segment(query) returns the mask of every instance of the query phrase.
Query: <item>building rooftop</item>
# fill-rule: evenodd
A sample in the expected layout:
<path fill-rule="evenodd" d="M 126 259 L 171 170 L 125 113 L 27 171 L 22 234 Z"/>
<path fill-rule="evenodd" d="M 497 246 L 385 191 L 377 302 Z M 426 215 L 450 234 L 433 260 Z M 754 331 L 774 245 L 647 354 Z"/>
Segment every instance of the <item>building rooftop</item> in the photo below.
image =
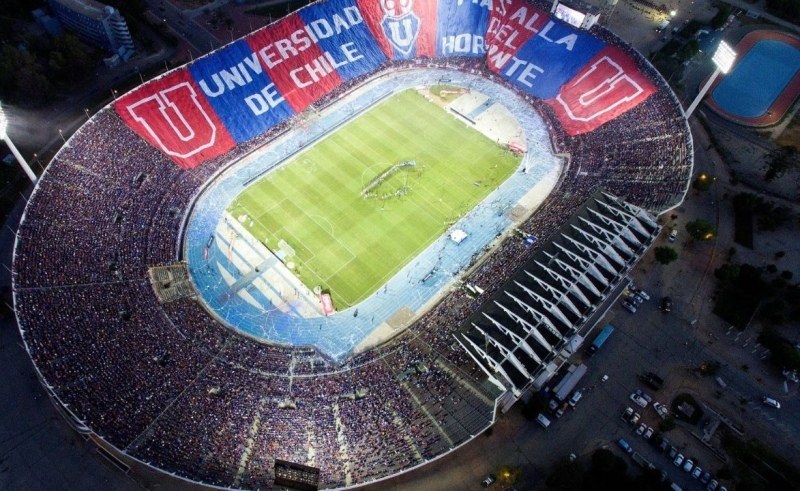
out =
<path fill-rule="evenodd" d="M 54 2 L 62 5 L 72 10 L 94 19 L 101 20 L 105 19 L 108 15 L 106 9 L 108 6 L 95 0 L 51 0 Z"/>

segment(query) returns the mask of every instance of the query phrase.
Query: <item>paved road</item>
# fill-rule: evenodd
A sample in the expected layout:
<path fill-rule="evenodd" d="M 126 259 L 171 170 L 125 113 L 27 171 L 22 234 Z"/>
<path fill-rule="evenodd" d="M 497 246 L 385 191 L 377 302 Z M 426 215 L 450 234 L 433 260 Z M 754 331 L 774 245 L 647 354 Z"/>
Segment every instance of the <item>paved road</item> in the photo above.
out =
<path fill-rule="evenodd" d="M 146 3 L 154 16 L 159 18 L 180 37 L 189 43 L 198 53 L 202 54 L 222 46 L 221 42 L 205 29 L 205 26 L 201 26 L 195 23 L 194 18 L 201 13 L 202 9 L 198 9 L 194 11 L 184 11 L 179 9 L 170 2 L 161 0 L 146 0 Z"/>

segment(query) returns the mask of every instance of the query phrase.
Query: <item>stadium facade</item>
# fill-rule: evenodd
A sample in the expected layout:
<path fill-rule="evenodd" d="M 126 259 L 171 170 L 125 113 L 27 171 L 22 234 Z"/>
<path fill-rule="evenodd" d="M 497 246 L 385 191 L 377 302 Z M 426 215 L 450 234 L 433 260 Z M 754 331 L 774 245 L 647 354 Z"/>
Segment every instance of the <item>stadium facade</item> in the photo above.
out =
<path fill-rule="evenodd" d="M 496 309 L 515 312 L 509 292 L 536 311 L 524 286 L 552 307 L 539 288 L 562 302 L 538 320 L 544 325 L 571 321 L 555 329 L 565 341 L 607 296 L 592 267 L 612 286 L 634 260 L 625 250 L 641 255 L 657 229 L 639 207 L 656 214 L 681 203 L 692 171 L 692 141 L 682 108 L 662 78 L 644 58 L 599 25 L 582 32 L 550 16 L 547 5 L 514 0 L 496 5 L 451 0 L 394 2 L 336 0 L 313 4 L 267 27 L 131 91 L 86 122 L 57 155 L 37 185 L 21 220 L 14 253 L 13 294 L 21 335 L 44 387 L 78 429 L 129 458 L 191 481 L 235 489 L 273 488 L 276 460 L 314 467 L 321 488 L 347 488 L 411 470 L 460 447 L 493 423 L 498 400 L 520 392 L 538 368 L 518 355 L 506 356 L 506 340 L 484 349 L 482 343 L 511 328 Z M 323 110 L 376 77 L 425 66 L 479 74 L 519 93 L 551 128 L 551 148 L 569 162 L 553 194 L 519 226 L 524 236 L 540 238 L 532 247 L 511 237 L 465 273 L 485 291 L 477 300 L 463 290 L 452 291 L 389 343 L 334 363 L 311 346 L 271 345 L 237 334 L 188 295 L 160 305 L 147 272 L 180 262 L 184 219 L 208 182 L 252 152 L 291 132 L 308 110 Z M 514 345 L 547 362 L 541 347 Z M 567 221 L 572 231 L 550 241 Z M 575 263 L 587 267 L 567 280 Z M 538 334 L 552 347 L 554 332 Z M 552 261 L 570 266 L 559 273 Z"/>
<path fill-rule="evenodd" d="M 505 409 L 529 388 L 540 389 L 559 369 L 576 347 L 571 341 L 598 320 L 598 310 L 608 304 L 608 300 L 619 296 L 619 286 L 628 283 L 627 275 L 653 242 L 661 229 L 653 217 L 641 209 L 598 190 L 506 283 L 501 289 L 474 314 L 455 336 L 487 374 L 507 394 L 502 404 Z"/>
<path fill-rule="evenodd" d="M 126 58 L 131 56 L 135 47 L 125 19 L 117 9 L 103 4 L 94 0 L 49 0 L 50 7 L 56 17 L 66 29 L 75 33 L 82 39 L 111 53 L 126 52 Z"/>

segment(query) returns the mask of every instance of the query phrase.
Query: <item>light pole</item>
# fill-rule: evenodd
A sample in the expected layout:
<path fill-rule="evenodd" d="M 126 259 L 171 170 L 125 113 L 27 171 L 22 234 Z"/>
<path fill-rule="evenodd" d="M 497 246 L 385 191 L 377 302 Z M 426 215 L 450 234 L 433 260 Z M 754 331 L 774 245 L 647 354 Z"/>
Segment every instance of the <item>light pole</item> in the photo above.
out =
<path fill-rule="evenodd" d="M 736 52 L 725 42 L 721 41 L 712 58 L 715 65 L 715 70 L 701 89 L 697 96 L 686 111 L 686 118 L 688 119 L 694 111 L 708 91 L 720 73 L 728 73 L 736 58 Z"/>
<path fill-rule="evenodd" d="M 0 140 L 4 140 L 14 156 L 29 178 L 34 185 L 37 181 L 37 177 L 36 175 L 21 155 L 7 134 L 7 119 L 1 105 L 0 107 Z"/>
<path fill-rule="evenodd" d="M 37 153 L 34 153 L 34 159 L 37 163 L 42 171 L 43 173 L 44 169 L 44 168 L 39 158 Z"/>

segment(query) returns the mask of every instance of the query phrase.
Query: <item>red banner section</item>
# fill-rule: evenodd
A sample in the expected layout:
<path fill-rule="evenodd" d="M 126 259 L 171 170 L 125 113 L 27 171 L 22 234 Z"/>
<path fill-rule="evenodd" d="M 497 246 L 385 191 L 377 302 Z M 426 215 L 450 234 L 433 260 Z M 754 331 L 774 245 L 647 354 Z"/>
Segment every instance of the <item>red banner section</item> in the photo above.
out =
<path fill-rule="evenodd" d="M 619 48 L 608 46 L 599 52 L 590 62 L 586 64 L 576 76 L 562 87 L 558 97 L 545 101 L 553 107 L 566 132 L 572 136 L 591 131 L 622 114 L 647 99 L 656 89 L 652 82 L 646 78 L 627 55 Z"/>
<path fill-rule="evenodd" d="M 297 14 L 293 14 L 267 29 L 260 30 L 247 38 L 247 42 L 255 53 L 284 98 L 289 102 L 295 112 L 300 112 L 317 100 L 330 92 L 343 82 L 336 69 L 348 62 L 348 56 L 354 56 L 345 51 L 335 53 L 322 50 L 318 45 L 318 34 L 312 26 L 307 26 Z"/>
<path fill-rule="evenodd" d="M 183 169 L 191 169 L 208 159 L 216 157 L 235 147 L 235 142 L 187 70 L 182 69 L 147 84 L 119 98 L 114 104 L 115 109 L 125 123 L 151 144 L 165 153 Z"/>
<path fill-rule="evenodd" d="M 367 25 L 386 56 L 391 59 L 411 59 L 421 57 L 436 57 L 437 19 L 437 0 L 357 0 L 358 6 Z"/>
<path fill-rule="evenodd" d="M 657 89 L 623 50 L 605 44 L 587 32 L 571 28 L 523 0 L 502 0 L 490 3 L 461 0 L 336 0 L 310 6 L 193 63 L 190 69 L 181 69 L 146 84 L 115 101 L 115 108 L 127 125 L 183 168 L 190 169 L 263 132 L 329 94 L 347 80 L 355 79 L 380 68 L 385 60 L 383 53 L 390 59 L 417 59 L 437 56 L 437 39 L 441 39 L 440 54 L 480 56 L 485 48 L 488 68 L 553 107 L 569 135 L 589 132 L 639 104 Z"/>
<path fill-rule="evenodd" d="M 485 39 L 487 52 L 486 54 L 488 67 L 497 74 L 524 45 L 544 27 L 550 19 L 549 14 L 534 7 L 523 0 L 498 1 L 491 12 Z"/>

